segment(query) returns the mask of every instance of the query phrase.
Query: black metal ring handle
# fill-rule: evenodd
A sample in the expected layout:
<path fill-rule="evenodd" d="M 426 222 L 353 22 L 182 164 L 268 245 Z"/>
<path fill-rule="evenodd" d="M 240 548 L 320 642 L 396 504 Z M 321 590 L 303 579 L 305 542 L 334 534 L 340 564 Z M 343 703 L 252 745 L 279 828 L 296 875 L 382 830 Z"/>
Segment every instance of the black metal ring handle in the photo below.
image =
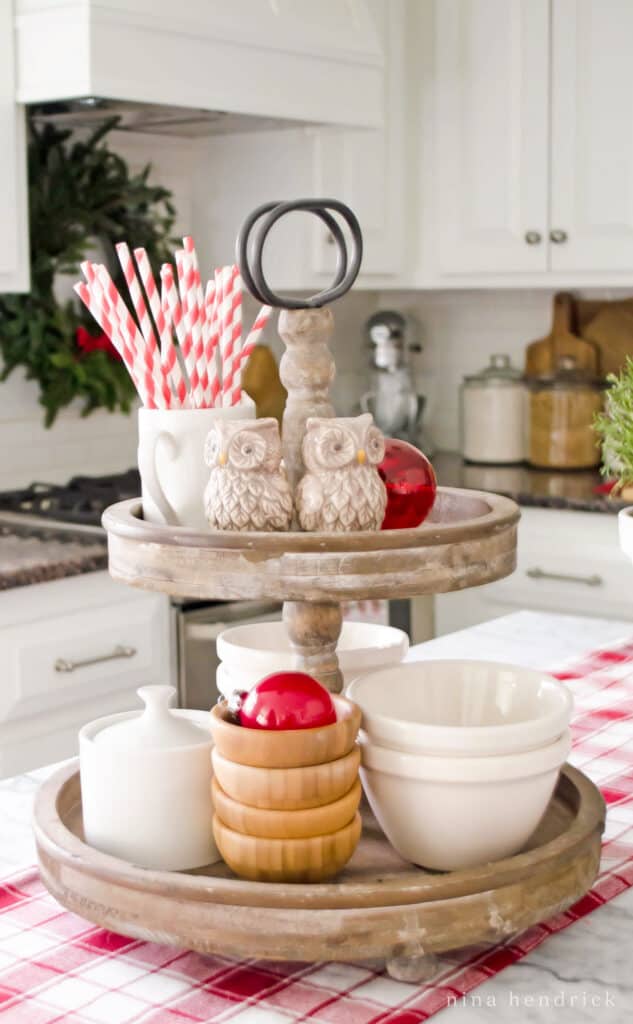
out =
<path fill-rule="evenodd" d="M 263 303 L 278 306 L 282 305 L 280 298 L 269 289 L 262 270 L 262 254 L 265 238 L 260 240 L 259 233 L 254 243 L 250 237 L 251 231 L 258 220 L 266 214 L 276 210 L 285 204 L 274 200 L 260 206 L 247 217 L 238 235 L 236 245 L 236 255 L 244 283 L 253 296 Z M 337 248 L 337 262 L 333 286 L 339 285 L 343 280 L 347 271 L 347 252 L 344 236 L 338 223 L 324 208 L 311 210 L 324 222 L 332 234 Z M 253 249 L 257 246 L 257 255 L 249 254 L 249 247 Z M 311 300 L 302 300 L 299 308 L 305 308 L 305 303 Z M 251 259 L 254 264 L 252 274 L 250 266 Z M 272 225 L 271 223 L 266 229 L 266 236 Z"/>
<path fill-rule="evenodd" d="M 236 243 L 236 256 L 244 283 L 254 297 L 265 304 L 287 309 L 318 308 L 339 298 L 351 288 L 360 270 L 363 246 L 361 229 L 357 219 L 351 210 L 342 202 L 332 199 L 300 199 L 287 202 L 268 202 L 255 209 L 246 219 L 238 235 Z M 276 222 L 288 212 L 301 211 L 315 214 L 324 222 L 332 234 L 337 252 L 337 263 L 334 279 L 330 287 L 306 299 L 298 299 L 277 294 L 269 288 L 263 270 L 263 251 L 268 234 Z M 337 212 L 349 227 L 352 244 L 349 266 L 346 240 L 340 226 L 329 210 Z"/>

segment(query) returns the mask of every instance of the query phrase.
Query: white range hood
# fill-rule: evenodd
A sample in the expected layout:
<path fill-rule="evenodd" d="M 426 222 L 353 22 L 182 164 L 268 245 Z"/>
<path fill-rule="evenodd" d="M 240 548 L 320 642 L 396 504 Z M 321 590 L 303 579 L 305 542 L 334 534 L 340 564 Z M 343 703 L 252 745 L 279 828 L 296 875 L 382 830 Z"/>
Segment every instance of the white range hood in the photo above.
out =
<path fill-rule="evenodd" d="M 198 134 L 292 123 L 370 127 L 380 123 L 382 112 L 382 55 L 367 0 L 97 0 L 15 0 L 17 100 L 22 103 L 44 105 L 44 113 L 76 120 L 108 109 L 119 112 L 140 131 L 177 123 L 183 128 L 169 134 Z"/>

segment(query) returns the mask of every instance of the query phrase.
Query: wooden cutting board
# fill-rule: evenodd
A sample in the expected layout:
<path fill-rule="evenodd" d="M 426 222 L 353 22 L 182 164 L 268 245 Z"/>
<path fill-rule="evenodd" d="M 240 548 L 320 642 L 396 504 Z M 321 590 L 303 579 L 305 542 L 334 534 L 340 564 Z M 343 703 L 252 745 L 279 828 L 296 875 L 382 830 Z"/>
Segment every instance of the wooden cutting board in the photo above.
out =
<path fill-rule="evenodd" d="M 633 357 L 633 301 L 605 303 L 583 330 L 585 338 L 598 345 L 601 353 L 601 369 L 603 374 L 613 373 L 618 374 L 624 366 L 627 356 Z"/>
<path fill-rule="evenodd" d="M 600 350 L 594 342 L 578 336 L 572 332 L 574 300 L 570 293 L 558 293 L 554 296 L 553 303 L 552 328 L 549 335 L 530 344 L 526 349 L 525 371 L 526 375 L 532 377 L 542 376 L 554 372 L 562 356 L 573 356 L 579 369 L 586 370 L 595 375 L 600 374 Z"/>

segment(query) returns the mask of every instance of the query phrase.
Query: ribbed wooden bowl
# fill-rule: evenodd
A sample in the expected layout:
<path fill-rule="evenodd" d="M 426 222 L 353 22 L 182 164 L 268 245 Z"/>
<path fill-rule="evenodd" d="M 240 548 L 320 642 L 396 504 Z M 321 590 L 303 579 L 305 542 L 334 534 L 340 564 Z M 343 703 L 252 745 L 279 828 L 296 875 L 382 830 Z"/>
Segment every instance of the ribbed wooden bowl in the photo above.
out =
<path fill-rule="evenodd" d="M 225 704 L 217 704 L 211 711 L 211 726 L 215 747 L 223 757 L 239 764 L 264 768 L 292 768 L 321 764 L 342 758 L 352 750 L 360 727 L 361 713 L 357 705 L 343 697 L 332 695 L 336 710 L 337 721 L 331 725 L 310 729 L 276 731 L 272 730 L 243 728 L 228 721 L 229 711 Z"/>
<path fill-rule="evenodd" d="M 225 862 L 239 877 L 256 882 L 316 883 L 331 879 L 343 869 L 352 856 L 360 839 L 362 824 L 358 811 L 349 823 L 335 832 L 306 838 L 288 839 L 267 838 L 247 835 L 229 828 L 215 815 L 213 827 L 215 841 Z"/>
<path fill-rule="evenodd" d="M 346 755 L 336 760 L 322 764 L 293 768 L 265 768 L 239 764 L 224 757 L 214 748 L 212 755 L 214 772 L 218 782 L 226 794 L 234 800 L 252 807 L 274 810 L 293 811 L 322 806 L 339 799 L 350 790 L 358 776 L 360 761 L 359 747 L 355 747 Z"/>
<path fill-rule="evenodd" d="M 359 778 L 353 785 L 350 790 L 338 800 L 319 807 L 290 811 L 255 808 L 231 799 L 221 788 L 215 777 L 212 782 L 212 799 L 216 814 L 227 828 L 250 836 L 279 839 L 303 839 L 335 832 L 350 823 L 359 807 L 362 791 Z"/>

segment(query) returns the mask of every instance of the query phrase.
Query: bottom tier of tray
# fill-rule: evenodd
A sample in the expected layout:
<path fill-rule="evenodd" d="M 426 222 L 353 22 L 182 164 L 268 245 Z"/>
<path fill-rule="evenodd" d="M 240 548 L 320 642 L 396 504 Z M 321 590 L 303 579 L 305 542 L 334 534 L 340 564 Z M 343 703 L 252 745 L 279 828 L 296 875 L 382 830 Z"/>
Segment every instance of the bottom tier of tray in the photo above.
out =
<path fill-rule="evenodd" d="M 414 981 L 432 974 L 434 954 L 474 944 L 497 942 L 565 909 L 588 891 L 598 871 L 605 805 L 597 788 L 580 771 L 565 765 L 547 813 L 525 850 L 516 856 L 465 871 L 433 873 L 404 862 L 391 847 L 368 810 L 364 815 L 363 837 L 355 855 L 336 882 L 318 885 L 265 884 L 240 881 L 221 863 L 188 874 L 145 870 L 94 850 L 83 841 L 80 785 L 77 761 L 62 767 L 39 791 L 35 809 L 35 832 L 42 881 L 63 906 L 105 928 L 138 938 L 208 953 L 260 958 L 308 961 L 384 959 L 392 976 Z"/>

